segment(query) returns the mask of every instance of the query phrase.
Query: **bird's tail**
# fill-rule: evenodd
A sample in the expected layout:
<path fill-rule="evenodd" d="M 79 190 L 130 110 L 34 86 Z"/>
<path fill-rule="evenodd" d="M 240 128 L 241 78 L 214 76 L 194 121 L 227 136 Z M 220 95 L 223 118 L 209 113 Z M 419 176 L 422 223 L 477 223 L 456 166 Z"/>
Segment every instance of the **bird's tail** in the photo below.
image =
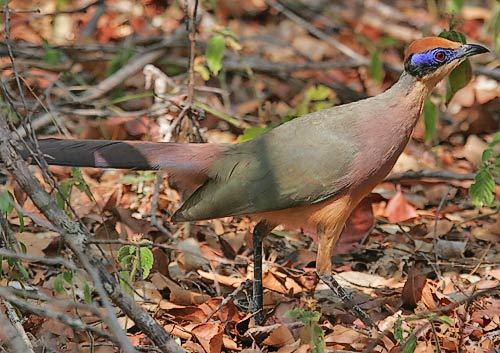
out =
<path fill-rule="evenodd" d="M 185 185 L 183 189 L 190 189 L 203 183 L 206 179 L 209 168 L 223 150 L 223 145 L 205 144 L 164 143 L 158 142 L 132 141 L 90 140 L 72 140 L 51 138 L 38 140 L 39 147 L 49 165 L 106 168 L 144 170 L 165 170 L 175 181 Z M 28 157 L 26 150 L 23 154 Z"/>

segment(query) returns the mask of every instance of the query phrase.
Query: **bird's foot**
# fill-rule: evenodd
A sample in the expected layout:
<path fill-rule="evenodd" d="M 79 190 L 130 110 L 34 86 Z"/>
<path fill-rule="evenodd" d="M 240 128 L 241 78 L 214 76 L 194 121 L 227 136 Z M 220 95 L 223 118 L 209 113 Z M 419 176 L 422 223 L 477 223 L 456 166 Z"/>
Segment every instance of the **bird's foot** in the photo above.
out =
<path fill-rule="evenodd" d="M 347 308 L 368 327 L 374 328 L 378 331 L 380 331 L 377 325 L 373 321 L 353 300 L 351 294 L 346 291 L 331 274 L 319 274 L 318 272 L 318 277 L 332 290 L 337 297 L 339 297 Z"/>

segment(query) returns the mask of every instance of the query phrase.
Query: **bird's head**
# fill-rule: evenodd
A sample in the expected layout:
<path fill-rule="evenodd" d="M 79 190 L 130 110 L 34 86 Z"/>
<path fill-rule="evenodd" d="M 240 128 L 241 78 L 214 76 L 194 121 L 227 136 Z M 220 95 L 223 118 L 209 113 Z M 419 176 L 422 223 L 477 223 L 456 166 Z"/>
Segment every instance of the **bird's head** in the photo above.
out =
<path fill-rule="evenodd" d="M 463 44 L 439 37 L 427 37 L 416 40 L 409 46 L 405 52 L 405 71 L 424 83 L 429 87 L 435 85 L 444 78 L 455 68 L 462 62 L 471 56 L 483 53 L 490 51 L 482 46 L 475 44 Z"/>

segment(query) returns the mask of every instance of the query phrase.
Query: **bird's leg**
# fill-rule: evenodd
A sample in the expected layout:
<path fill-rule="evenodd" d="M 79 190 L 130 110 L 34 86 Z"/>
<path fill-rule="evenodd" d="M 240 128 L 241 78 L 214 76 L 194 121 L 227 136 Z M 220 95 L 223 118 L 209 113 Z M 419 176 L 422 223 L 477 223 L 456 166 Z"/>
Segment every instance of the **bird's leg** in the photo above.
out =
<path fill-rule="evenodd" d="M 346 291 L 334 278 L 331 272 L 331 254 L 343 228 L 343 225 L 328 231 L 320 225 L 317 230 L 318 234 L 319 244 L 317 263 L 317 275 L 334 293 L 337 297 L 341 299 L 343 303 L 347 308 L 350 311 L 368 327 L 376 328 L 378 330 L 377 326 L 371 319 L 353 300 L 351 294 Z"/>
<path fill-rule="evenodd" d="M 345 290 L 331 274 L 322 274 L 318 273 L 318 277 L 332 290 L 337 297 L 341 299 L 344 305 L 358 318 L 368 327 L 373 328 L 379 330 L 377 325 L 373 321 L 353 300 L 352 295 Z"/>
<path fill-rule="evenodd" d="M 262 270 L 262 265 L 263 238 L 269 234 L 274 227 L 263 221 L 260 221 L 255 227 L 253 231 L 253 246 L 254 268 L 253 295 L 253 299 L 252 308 L 255 313 L 254 320 L 257 325 L 261 325 L 263 322 L 265 317 L 263 309 L 263 286 L 262 279 L 263 275 Z"/>

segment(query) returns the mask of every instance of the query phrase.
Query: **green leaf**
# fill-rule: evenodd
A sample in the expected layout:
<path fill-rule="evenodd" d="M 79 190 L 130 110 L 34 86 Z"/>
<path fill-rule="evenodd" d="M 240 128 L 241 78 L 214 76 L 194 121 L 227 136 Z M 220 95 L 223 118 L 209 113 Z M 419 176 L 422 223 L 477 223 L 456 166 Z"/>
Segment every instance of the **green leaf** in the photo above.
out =
<path fill-rule="evenodd" d="M 64 279 L 67 283 L 71 284 L 73 280 L 73 275 L 72 271 L 66 271 L 62 273 Z"/>
<path fill-rule="evenodd" d="M 402 353 L 413 353 L 415 350 L 417 342 L 417 339 L 415 335 L 413 334 L 411 334 L 407 341 L 403 350 Z"/>
<path fill-rule="evenodd" d="M 334 102 L 330 101 L 320 101 L 312 104 L 311 109 L 312 112 L 314 112 L 322 110 L 333 107 L 335 104 Z"/>
<path fill-rule="evenodd" d="M 42 56 L 42 59 L 44 63 L 51 65 L 55 65 L 60 64 L 63 60 L 63 55 L 62 51 L 55 49 L 50 47 L 49 43 L 45 40 L 44 39 L 42 45 L 43 43 L 44 52 Z"/>
<path fill-rule="evenodd" d="M 449 103 L 457 91 L 466 86 L 472 77 L 472 68 L 470 63 L 467 59 L 454 69 L 450 74 L 447 79 L 447 88 L 446 103 Z M 452 30 L 440 32 L 439 36 L 450 40 L 464 44 L 466 43 L 466 38 L 464 34 L 460 32 Z"/>
<path fill-rule="evenodd" d="M 217 34 L 210 38 L 207 47 L 205 56 L 206 56 L 208 66 L 211 72 L 216 76 L 217 76 L 222 67 L 222 61 L 224 54 L 225 44 L 225 40 L 223 35 Z"/>
<path fill-rule="evenodd" d="M 311 344 L 312 347 L 311 352 L 314 353 L 324 353 L 326 349 L 326 343 L 324 337 L 324 332 L 320 326 L 316 323 L 311 326 Z"/>
<path fill-rule="evenodd" d="M 494 200 L 494 189 L 495 185 L 494 180 L 492 176 L 489 172 L 485 171 L 480 171 L 475 177 L 475 182 L 471 185 L 469 189 L 469 193 L 471 200 L 475 206 L 480 207 L 483 205 L 491 205 Z"/>
<path fill-rule="evenodd" d="M 135 250 L 133 246 L 131 246 L 125 245 L 127 246 L 122 246 L 119 250 L 118 254 L 117 255 L 117 261 L 121 263 L 123 259 L 130 255 L 131 253 L 133 254 Z"/>
<path fill-rule="evenodd" d="M 454 321 L 451 317 L 444 315 L 438 317 L 439 321 L 440 321 L 448 325 L 449 326 L 453 327 L 455 325 Z"/>
<path fill-rule="evenodd" d="M 133 290 L 129 284 L 130 284 L 130 273 L 127 271 L 121 271 L 118 273 L 120 284 L 120 285 L 128 295 L 133 297 L 134 293 L 133 294 Z"/>
<path fill-rule="evenodd" d="M 394 328 L 394 335 L 395 339 L 401 343 L 403 343 L 404 342 L 402 324 L 402 319 L 400 318 L 398 318 L 395 323 Z"/>
<path fill-rule="evenodd" d="M 83 178 L 83 175 L 80 168 L 74 167 L 72 167 L 71 174 L 75 187 L 76 186 L 78 190 L 85 193 L 90 200 L 93 200 L 93 196 L 90 189 Z"/>
<path fill-rule="evenodd" d="M 458 65 L 450 74 L 447 79 L 447 88 L 446 103 L 449 103 L 453 97 L 456 93 L 458 91 L 463 88 L 469 83 L 472 78 L 472 67 L 469 61 L 467 60 Z"/>
<path fill-rule="evenodd" d="M 376 50 L 372 55 L 370 61 L 369 71 L 370 77 L 376 81 L 377 82 L 382 82 L 384 74 L 383 65 L 382 61 L 378 52 Z"/>
<path fill-rule="evenodd" d="M 243 134 L 238 137 L 238 142 L 243 142 L 251 140 L 258 136 L 259 136 L 271 130 L 273 128 L 271 127 L 252 127 L 245 129 Z"/>
<path fill-rule="evenodd" d="M 425 141 L 431 141 L 434 137 L 436 133 L 439 114 L 438 107 L 428 98 L 424 105 L 423 112 L 425 131 Z"/>
<path fill-rule="evenodd" d="M 5 214 L 10 214 L 14 208 L 13 205 L 14 199 L 11 193 L 6 191 L 0 194 L 0 211 Z"/>
<path fill-rule="evenodd" d="M 486 162 L 487 161 L 492 157 L 494 152 L 493 149 L 489 148 L 487 148 L 483 151 L 482 156 L 482 162 Z"/>
<path fill-rule="evenodd" d="M 19 220 L 19 232 L 23 233 L 25 225 L 24 219 L 24 215 L 20 212 L 16 210 L 17 215 Z"/>
<path fill-rule="evenodd" d="M 333 91 L 328 87 L 324 85 L 318 85 L 309 88 L 306 90 L 304 95 L 307 102 L 316 101 L 322 101 L 328 99 L 333 93 Z"/>
<path fill-rule="evenodd" d="M 63 182 L 59 184 L 59 190 L 60 192 L 56 194 L 56 200 L 59 207 L 60 208 L 64 210 L 66 205 L 65 200 L 69 200 L 68 199 L 70 195 L 71 188 L 73 185 L 73 181 L 74 180 L 70 179 Z"/>
<path fill-rule="evenodd" d="M 464 5 L 464 0 L 449 0 L 447 5 L 447 9 L 449 13 L 459 13 L 463 7 Z"/>
<path fill-rule="evenodd" d="M 493 138 L 489 145 L 492 147 L 493 147 L 499 143 L 500 143 L 500 132 L 497 132 L 493 137 Z"/>
<path fill-rule="evenodd" d="M 154 261 L 154 257 L 152 252 L 149 248 L 145 247 L 141 247 L 140 250 L 140 266 L 143 272 L 143 279 L 145 279 L 148 277 L 151 270 L 153 266 Z"/>
<path fill-rule="evenodd" d="M 194 70 L 195 72 L 199 73 L 202 78 L 204 81 L 208 81 L 210 78 L 210 73 L 206 67 L 202 65 L 198 64 L 199 65 L 195 65 Z"/>
<path fill-rule="evenodd" d="M 438 36 L 446 39 L 464 44 L 466 44 L 466 38 L 464 34 L 458 31 L 450 30 L 446 30 L 448 31 L 442 31 Z"/>
<path fill-rule="evenodd" d="M 84 298 L 85 303 L 90 304 L 92 303 L 91 290 L 89 285 L 88 282 L 84 282 L 83 286 Z"/>
<path fill-rule="evenodd" d="M 57 275 L 53 283 L 53 287 L 54 291 L 58 294 L 64 294 L 66 293 L 66 289 L 64 287 L 64 280 L 62 275 Z"/>

